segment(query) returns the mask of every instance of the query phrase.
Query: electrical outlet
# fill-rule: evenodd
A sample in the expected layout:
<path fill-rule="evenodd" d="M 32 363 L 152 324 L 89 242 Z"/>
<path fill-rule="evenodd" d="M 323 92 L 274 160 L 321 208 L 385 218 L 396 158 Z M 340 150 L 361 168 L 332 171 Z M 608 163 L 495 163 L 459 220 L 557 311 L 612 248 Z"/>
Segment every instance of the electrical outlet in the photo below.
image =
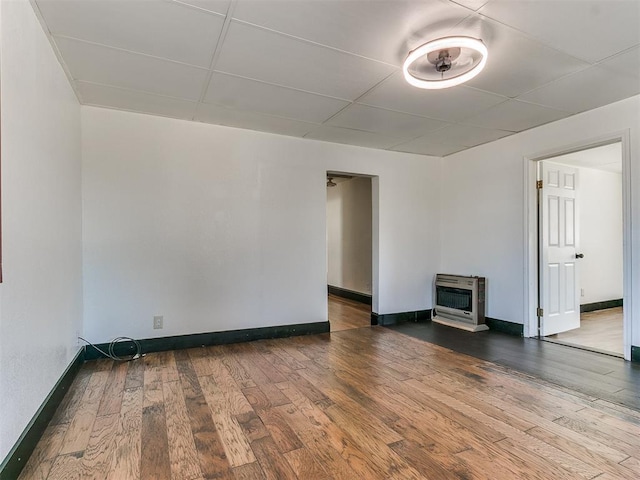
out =
<path fill-rule="evenodd" d="M 584 297 L 585 296 L 585 292 L 583 288 L 582 287 L 580 291 L 581 293 L 581 297 Z"/>
<path fill-rule="evenodd" d="M 156 329 L 162 329 L 163 327 L 163 316 L 154 316 L 153 319 L 153 328 Z"/>

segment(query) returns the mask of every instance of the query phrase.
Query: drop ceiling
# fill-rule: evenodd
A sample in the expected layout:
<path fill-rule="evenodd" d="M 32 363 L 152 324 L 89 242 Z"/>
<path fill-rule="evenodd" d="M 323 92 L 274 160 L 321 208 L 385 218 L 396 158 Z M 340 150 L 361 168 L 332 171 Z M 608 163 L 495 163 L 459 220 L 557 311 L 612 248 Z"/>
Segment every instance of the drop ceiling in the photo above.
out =
<path fill-rule="evenodd" d="M 640 93 L 640 0 L 489 0 L 115 0 L 31 0 L 81 103 L 305 138 L 428 155 L 443 156 L 614 102 Z M 429 40 L 448 35 L 467 35 L 482 39 L 490 50 L 486 70 L 467 84 L 444 90 L 420 90 L 405 84 L 400 68 L 408 52 Z"/>

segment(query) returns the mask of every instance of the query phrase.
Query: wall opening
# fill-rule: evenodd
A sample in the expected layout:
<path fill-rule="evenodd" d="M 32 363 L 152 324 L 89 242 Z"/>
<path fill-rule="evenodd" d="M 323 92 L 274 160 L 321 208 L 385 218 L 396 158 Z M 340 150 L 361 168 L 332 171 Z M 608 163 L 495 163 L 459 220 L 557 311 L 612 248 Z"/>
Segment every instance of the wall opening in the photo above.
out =
<path fill-rule="evenodd" d="M 542 182 L 541 198 L 549 204 L 558 205 L 556 197 L 547 195 L 544 184 L 549 181 L 542 172 L 569 172 L 573 180 L 569 208 L 560 209 L 560 216 L 541 203 L 538 231 L 540 257 L 541 261 L 551 256 L 549 251 L 558 248 L 550 245 L 545 236 L 549 234 L 561 241 L 569 240 L 572 244 L 566 252 L 571 258 L 551 270 L 565 269 L 565 278 L 559 277 L 561 290 L 552 294 L 549 303 L 569 309 L 569 315 L 575 320 L 564 321 L 552 312 L 544 311 L 540 318 L 540 336 L 544 340 L 623 357 L 623 313 L 622 164 L 621 141 L 610 144 L 554 157 L 539 162 L 538 180 Z M 540 264 L 540 296 L 550 291 L 548 283 L 559 284 L 545 271 L 545 264 Z M 557 234 L 548 229 L 557 223 L 565 225 Z M 567 191 L 561 179 L 559 187 Z"/>
<path fill-rule="evenodd" d="M 528 291 L 525 301 L 525 335 L 630 359 L 630 241 L 630 210 L 628 132 L 525 159 L 525 237 L 526 241 L 525 287 Z M 576 183 L 575 202 L 575 240 L 571 239 L 570 229 L 563 221 L 574 211 L 565 205 L 574 205 L 574 200 L 564 201 L 562 191 L 557 194 L 544 188 L 558 178 L 558 188 L 565 191 L 564 176 L 573 177 Z M 570 257 L 554 260 L 551 244 L 558 246 L 557 239 Z M 561 275 L 564 267 L 565 273 L 576 270 L 575 283 L 570 282 L 571 275 Z M 563 244 L 566 234 L 569 238 L 571 245 Z M 575 293 L 575 303 L 571 305 L 571 291 Z M 536 188 L 537 180 L 542 180 L 542 189 Z M 552 232 L 555 223 L 559 235 Z M 554 205 L 559 207 L 555 216 Z M 552 276 L 554 270 L 561 273 Z M 568 311 L 569 317 L 562 317 Z"/>
<path fill-rule="evenodd" d="M 373 185 L 372 177 L 339 172 L 327 172 L 327 203 L 326 207 L 328 315 L 332 331 L 363 327 L 371 325 L 371 309 L 373 294 Z"/>

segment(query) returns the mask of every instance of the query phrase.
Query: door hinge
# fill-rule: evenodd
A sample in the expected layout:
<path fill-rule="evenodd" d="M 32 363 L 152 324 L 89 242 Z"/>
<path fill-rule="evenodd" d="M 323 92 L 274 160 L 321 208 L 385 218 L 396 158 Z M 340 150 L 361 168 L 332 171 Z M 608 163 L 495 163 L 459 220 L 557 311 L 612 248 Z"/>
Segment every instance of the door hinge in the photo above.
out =
<path fill-rule="evenodd" d="M 544 312 L 542 308 L 538 307 L 536 312 L 538 317 L 542 317 L 544 316 Z"/>
<path fill-rule="evenodd" d="M 542 189 L 543 187 L 543 181 L 541 180 L 537 180 L 536 184 L 536 188 L 538 189 Z"/>

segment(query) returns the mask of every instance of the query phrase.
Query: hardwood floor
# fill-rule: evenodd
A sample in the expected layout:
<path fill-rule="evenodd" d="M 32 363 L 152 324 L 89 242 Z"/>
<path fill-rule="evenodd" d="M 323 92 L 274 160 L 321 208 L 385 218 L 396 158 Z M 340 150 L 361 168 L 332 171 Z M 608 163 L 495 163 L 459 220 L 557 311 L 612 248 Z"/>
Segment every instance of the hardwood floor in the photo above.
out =
<path fill-rule="evenodd" d="M 328 316 L 330 324 L 330 331 L 335 332 L 349 329 L 367 327 L 371 326 L 371 306 L 352 300 L 346 299 L 329 293 L 328 298 Z"/>
<path fill-rule="evenodd" d="M 608 354 L 623 356 L 623 307 L 617 307 L 597 311 L 582 313 L 580 320 L 580 328 L 554 335 L 544 338 L 547 340 L 580 347 Z"/>
<path fill-rule="evenodd" d="M 251 479 L 457 479 L 628 479 L 637 478 L 640 455 L 640 412 L 561 387 L 497 364 L 465 355 L 380 327 L 367 327 L 318 335 L 150 354 L 138 361 L 118 364 L 103 360 L 85 363 L 23 472 L 20 479 L 202 479 L 206 478 Z"/>
<path fill-rule="evenodd" d="M 488 331 L 473 333 L 431 322 L 407 323 L 386 327 L 393 330 L 466 354 L 510 368 L 572 390 L 594 399 L 601 399 L 640 411 L 640 365 L 617 358 L 550 342 L 540 341 L 534 338 L 525 338 L 494 331 Z"/>

